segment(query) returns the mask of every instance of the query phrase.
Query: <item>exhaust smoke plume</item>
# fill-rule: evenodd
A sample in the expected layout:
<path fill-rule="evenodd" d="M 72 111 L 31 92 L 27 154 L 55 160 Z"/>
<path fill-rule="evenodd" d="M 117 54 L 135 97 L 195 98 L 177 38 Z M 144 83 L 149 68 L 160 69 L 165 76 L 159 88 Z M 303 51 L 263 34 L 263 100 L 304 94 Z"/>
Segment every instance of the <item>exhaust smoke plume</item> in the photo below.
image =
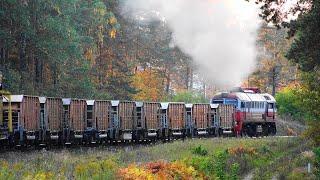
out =
<path fill-rule="evenodd" d="M 173 43 L 181 49 L 185 53 L 191 57 L 199 69 L 199 72 L 210 82 L 217 86 L 224 87 L 239 86 L 243 79 L 247 77 L 254 68 L 256 55 L 255 48 L 256 36 L 259 25 L 258 7 L 253 3 L 242 0 L 127 0 L 124 4 L 124 8 L 129 9 L 133 12 L 152 11 L 156 12 L 160 14 L 159 19 L 164 18 L 172 32 Z"/>

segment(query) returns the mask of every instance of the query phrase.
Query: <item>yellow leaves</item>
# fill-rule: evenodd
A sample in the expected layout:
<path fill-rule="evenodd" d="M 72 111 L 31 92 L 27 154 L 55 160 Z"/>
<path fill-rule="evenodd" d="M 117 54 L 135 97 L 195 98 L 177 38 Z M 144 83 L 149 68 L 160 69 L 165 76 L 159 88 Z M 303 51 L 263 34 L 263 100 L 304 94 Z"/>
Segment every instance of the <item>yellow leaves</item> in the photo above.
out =
<path fill-rule="evenodd" d="M 34 175 L 35 176 L 30 175 L 25 178 L 27 180 L 47 180 L 54 179 L 53 173 L 49 172 L 39 172 Z"/>
<path fill-rule="evenodd" d="M 162 161 L 159 161 L 155 162 L 151 162 L 141 166 L 134 165 L 130 165 L 126 168 L 123 168 L 119 169 L 118 174 L 119 179 L 131 180 L 136 179 L 148 180 L 159 179 L 188 179 L 205 179 L 205 177 L 204 177 L 197 172 L 192 166 L 189 166 L 182 162 L 178 161 L 170 163 L 169 163 Z"/>
<path fill-rule="evenodd" d="M 110 39 L 111 38 L 115 38 L 116 36 L 117 30 L 114 28 L 112 28 L 109 32 Z"/>
<path fill-rule="evenodd" d="M 85 52 L 85 54 L 84 55 L 87 60 L 92 61 L 94 60 L 94 56 L 92 48 L 88 48 Z"/>
<path fill-rule="evenodd" d="M 94 179 L 106 179 L 107 177 L 111 177 L 111 174 L 116 171 L 117 168 L 118 170 L 118 165 L 113 161 L 109 159 L 105 160 L 103 160 L 99 161 L 95 160 L 83 162 L 81 163 L 77 163 L 74 170 L 74 176 L 78 179 L 83 179 L 90 177 Z"/>
<path fill-rule="evenodd" d="M 228 148 L 228 152 L 229 154 L 237 156 L 241 156 L 245 154 L 252 155 L 250 156 L 256 155 L 258 154 L 255 148 L 249 147 L 244 147 L 241 145 L 236 147 L 230 148 Z"/>
<path fill-rule="evenodd" d="M 119 169 L 118 173 L 120 178 L 122 179 L 131 180 L 139 179 L 144 180 L 149 180 L 153 179 L 153 177 L 151 173 L 146 170 L 142 168 L 140 168 L 135 165 L 130 165 L 126 168 L 123 168 Z"/>
<path fill-rule="evenodd" d="M 108 23 L 113 27 L 109 30 L 109 34 L 110 38 L 115 38 L 116 37 L 117 29 L 115 27 L 117 23 L 117 19 L 113 16 L 112 16 L 108 19 Z"/>
<path fill-rule="evenodd" d="M 113 16 L 109 19 L 109 24 L 111 25 L 115 25 L 117 23 L 117 19 Z"/>
<path fill-rule="evenodd" d="M 156 101 L 162 99 L 162 93 L 163 89 L 162 84 L 162 79 L 160 78 L 159 77 L 158 73 L 149 69 L 147 70 L 139 71 L 133 76 L 133 80 L 132 84 L 138 91 L 138 93 L 134 95 L 133 99 L 139 100 Z"/>

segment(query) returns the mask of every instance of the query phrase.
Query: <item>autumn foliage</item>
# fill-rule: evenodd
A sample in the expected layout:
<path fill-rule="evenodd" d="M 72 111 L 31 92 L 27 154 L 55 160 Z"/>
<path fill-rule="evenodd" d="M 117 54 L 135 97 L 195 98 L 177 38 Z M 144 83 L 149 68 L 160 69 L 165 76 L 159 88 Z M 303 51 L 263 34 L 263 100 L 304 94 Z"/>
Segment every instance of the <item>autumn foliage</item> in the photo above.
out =
<path fill-rule="evenodd" d="M 241 155 L 247 154 L 252 156 L 253 155 L 257 155 L 257 153 L 256 149 L 252 147 L 236 146 L 237 147 L 228 148 L 228 153 L 232 155 L 239 156 L 243 156 Z"/>
<path fill-rule="evenodd" d="M 203 175 L 199 173 L 191 166 L 187 166 L 187 165 L 183 163 L 178 161 L 170 163 L 162 161 L 156 161 L 158 162 L 153 162 L 140 166 L 133 164 L 127 167 L 128 168 L 123 168 L 119 169 L 118 174 L 119 179 L 131 180 L 138 179 L 144 180 L 147 179 L 181 179 L 206 179 Z"/>
<path fill-rule="evenodd" d="M 148 69 L 141 71 L 137 71 L 135 75 L 133 76 L 133 80 L 132 84 L 138 91 L 138 93 L 134 95 L 133 99 L 137 100 L 152 101 L 157 101 L 161 99 L 162 99 L 163 90 L 162 81 L 162 80 L 158 74 L 158 73 L 152 70 Z"/>

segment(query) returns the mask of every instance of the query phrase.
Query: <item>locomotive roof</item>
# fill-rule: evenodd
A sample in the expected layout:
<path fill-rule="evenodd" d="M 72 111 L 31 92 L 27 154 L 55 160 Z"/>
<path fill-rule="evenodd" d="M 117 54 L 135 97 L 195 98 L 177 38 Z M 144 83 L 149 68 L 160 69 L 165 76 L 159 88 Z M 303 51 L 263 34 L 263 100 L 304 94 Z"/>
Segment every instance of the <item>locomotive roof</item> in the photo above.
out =
<path fill-rule="evenodd" d="M 267 93 L 263 93 L 265 94 L 261 94 L 265 99 L 267 102 L 271 103 L 275 103 L 276 102 L 275 98 L 271 95 Z"/>
<path fill-rule="evenodd" d="M 240 101 L 246 102 L 251 101 L 251 100 L 247 94 L 247 93 L 240 92 L 236 92 L 235 94 Z"/>
<path fill-rule="evenodd" d="M 193 104 L 185 104 L 186 108 L 192 108 Z"/>
<path fill-rule="evenodd" d="M 267 100 L 260 94 L 250 93 L 246 93 L 246 94 L 250 99 L 252 101 L 257 101 L 264 102 Z"/>

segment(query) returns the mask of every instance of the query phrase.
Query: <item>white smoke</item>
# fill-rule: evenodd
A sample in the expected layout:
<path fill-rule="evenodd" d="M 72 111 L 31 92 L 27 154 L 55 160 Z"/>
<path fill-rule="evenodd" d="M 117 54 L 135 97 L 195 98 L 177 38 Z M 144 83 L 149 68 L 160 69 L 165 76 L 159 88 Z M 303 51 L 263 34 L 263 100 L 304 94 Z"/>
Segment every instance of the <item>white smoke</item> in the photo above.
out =
<path fill-rule="evenodd" d="M 141 11 L 156 12 L 160 14 L 159 18 L 164 17 L 169 27 L 173 33 L 172 36 L 175 45 L 179 47 L 183 52 L 192 57 L 194 62 L 200 70 L 201 74 L 209 81 L 213 83 L 217 86 L 224 87 L 238 86 L 250 73 L 254 69 L 256 56 L 255 46 L 256 40 L 256 36 L 259 25 L 258 7 L 254 3 L 250 3 L 244 0 L 127 0 L 123 7 L 129 9 L 133 12 Z"/>

